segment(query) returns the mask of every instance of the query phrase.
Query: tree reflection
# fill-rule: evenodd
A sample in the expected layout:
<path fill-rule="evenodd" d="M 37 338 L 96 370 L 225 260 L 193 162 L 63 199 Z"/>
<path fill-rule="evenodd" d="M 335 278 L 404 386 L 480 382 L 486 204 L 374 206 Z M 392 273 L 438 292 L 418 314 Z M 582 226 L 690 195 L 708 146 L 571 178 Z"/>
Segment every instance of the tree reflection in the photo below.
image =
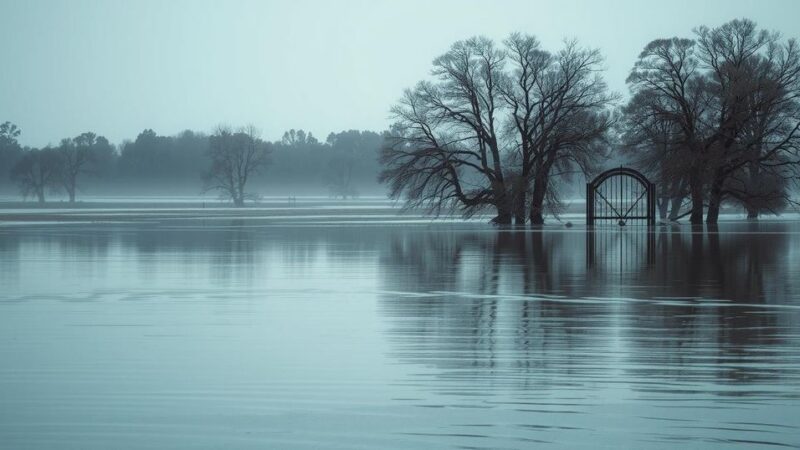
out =
<path fill-rule="evenodd" d="M 572 383 L 619 369 L 640 381 L 653 377 L 663 381 L 701 381 L 713 378 L 739 382 L 763 380 L 781 376 L 778 358 L 787 328 L 799 319 L 795 311 L 772 307 L 789 303 L 798 293 L 794 284 L 789 288 L 779 280 L 789 276 L 786 265 L 780 263 L 795 236 L 787 232 L 790 224 L 728 224 L 724 231 L 663 227 L 648 231 L 600 229 L 595 232 L 503 230 L 497 232 L 467 231 L 444 234 L 424 233 L 395 235 L 381 256 L 382 282 L 388 293 L 382 297 L 382 309 L 394 325 L 388 332 L 395 340 L 395 356 L 406 362 L 436 365 L 440 377 L 458 379 L 473 378 L 493 383 L 510 383 L 527 386 Z"/>

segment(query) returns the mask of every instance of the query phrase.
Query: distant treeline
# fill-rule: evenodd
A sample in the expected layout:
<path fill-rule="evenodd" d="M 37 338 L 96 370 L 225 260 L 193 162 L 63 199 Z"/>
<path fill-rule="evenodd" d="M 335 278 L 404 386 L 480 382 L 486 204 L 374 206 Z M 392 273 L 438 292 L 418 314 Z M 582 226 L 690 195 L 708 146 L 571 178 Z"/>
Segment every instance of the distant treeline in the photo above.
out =
<path fill-rule="evenodd" d="M 83 195 L 192 195 L 209 191 L 208 181 L 214 155 L 210 144 L 218 130 L 210 134 L 186 130 L 173 136 L 159 135 L 151 129 L 144 130 L 134 139 L 113 146 L 105 137 L 88 132 L 73 138 L 65 138 L 57 145 L 38 149 L 20 146 L 19 141 L 22 131 L 11 122 L 0 123 L 0 196 L 20 195 L 30 199 L 67 198 L 72 200 Z M 326 195 L 340 197 L 350 197 L 377 192 L 383 193 L 377 180 L 380 170 L 378 158 L 383 136 L 377 132 L 352 130 L 329 134 L 324 143 L 306 131 L 293 129 L 284 133 L 282 140 L 269 142 L 253 137 L 264 157 L 264 166 L 252 172 L 246 188 L 255 195 Z"/>

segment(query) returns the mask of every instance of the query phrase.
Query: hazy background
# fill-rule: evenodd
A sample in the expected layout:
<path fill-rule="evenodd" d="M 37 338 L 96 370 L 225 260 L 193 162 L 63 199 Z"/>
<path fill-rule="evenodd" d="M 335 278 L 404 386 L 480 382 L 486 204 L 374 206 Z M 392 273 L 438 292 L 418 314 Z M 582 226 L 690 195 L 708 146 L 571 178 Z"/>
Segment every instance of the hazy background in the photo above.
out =
<path fill-rule="evenodd" d="M 323 139 L 329 132 L 352 129 L 383 131 L 388 124 L 388 109 L 404 90 L 428 74 L 431 60 L 459 39 L 482 33 L 498 40 L 515 30 L 537 35 L 548 49 L 556 49 L 564 37 L 576 37 L 584 43 L 599 47 L 607 58 L 607 80 L 613 89 L 625 93 L 624 81 L 639 51 L 653 38 L 678 35 L 687 37 L 696 25 L 716 26 L 736 17 L 750 17 L 763 27 L 795 36 L 800 2 L 789 0 L 753 1 L 732 0 L 651 2 L 636 1 L 529 1 L 478 2 L 464 1 L 224 1 L 0 1 L 0 39 L 4 44 L 0 83 L 0 121 L 10 120 L 22 128 L 21 145 L 42 146 L 90 130 L 107 137 L 114 144 L 134 137 L 148 127 L 160 134 L 173 135 L 187 129 L 209 132 L 217 123 L 254 124 L 262 130 L 264 139 L 278 140 L 286 129 L 303 127 Z"/>

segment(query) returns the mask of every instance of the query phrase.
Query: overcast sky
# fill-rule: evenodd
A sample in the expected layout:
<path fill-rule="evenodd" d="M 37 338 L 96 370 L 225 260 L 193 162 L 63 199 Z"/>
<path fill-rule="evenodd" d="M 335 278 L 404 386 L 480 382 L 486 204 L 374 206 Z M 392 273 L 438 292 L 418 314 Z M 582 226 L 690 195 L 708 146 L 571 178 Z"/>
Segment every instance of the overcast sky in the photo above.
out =
<path fill-rule="evenodd" d="M 443 1 L 439 0 L 399 1 L 166 1 L 0 0 L 0 40 L 3 54 L 0 65 L 0 122 L 10 120 L 23 128 L 22 144 L 40 146 L 90 130 L 106 136 L 114 143 L 133 138 L 147 127 L 161 134 L 174 134 L 185 129 L 209 131 L 218 123 L 257 125 L 266 139 L 278 139 L 286 128 L 303 128 L 324 139 L 329 132 L 350 129 L 383 130 L 388 124 L 388 110 L 405 88 L 428 76 L 431 60 L 457 40 L 479 34 L 500 40 L 513 31 L 535 34 L 548 49 L 557 49 L 564 38 L 577 38 L 583 43 L 600 48 L 606 57 L 606 79 L 617 92 L 625 93 L 624 80 L 641 48 L 654 37 L 689 36 L 693 27 L 703 24 L 715 26 L 734 18 L 748 17 L 789 37 L 800 37 L 800 0 L 590 1 Z"/>

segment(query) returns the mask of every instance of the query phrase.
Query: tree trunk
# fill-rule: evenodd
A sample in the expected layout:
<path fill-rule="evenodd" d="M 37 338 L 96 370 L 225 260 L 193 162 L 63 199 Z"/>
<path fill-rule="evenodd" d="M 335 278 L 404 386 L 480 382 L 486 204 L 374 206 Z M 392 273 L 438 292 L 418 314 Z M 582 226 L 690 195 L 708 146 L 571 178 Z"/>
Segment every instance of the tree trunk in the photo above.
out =
<path fill-rule="evenodd" d="M 662 221 L 667 219 L 667 217 L 669 210 L 669 205 L 670 205 L 668 196 L 663 196 L 658 199 L 660 200 L 658 204 L 659 210 L 659 217 Z"/>
<path fill-rule="evenodd" d="M 37 193 L 38 203 L 43 204 L 45 203 L 45 199 L 44 190 L 43 188 L 39 189 L 38 188 Z"/>
<path fill-rule="evenodd" d="M 75 193 L 76 189 L 75 184 L 74 182 L 70 183 L 66 183 L 65 187 L 68 194 L 69 199 L 69 203 L 75 203 L 75 197 L 76 197 Z"/>
<path fill-rule="evenodd" d="M 491 221 L 492 223 L 500 225 L 508 225 L 512 223 L 512 209 L 510 206 L 507 196 L 503 195 L 498 200 L 497 205 L 496 203 L 497 214 Z"/>
<path fill-rule="evenodd" d="M 532 225 L 544 225 L 544 189 L 540 189 L 537 191 L 535 187 L 534 189 L 531 201 L 530 220 Z"/>
<path fill-rule="evenodd" d="M 497 214 L 491 221 L 491 223 L 502 225 L 507 225 L 512 223 L 512 215 L 507 209 L 498 207 L 497 210 Z"/>
<path fill-rule="evenodd" d="M 689 179 L 691 195 L 692 208 L 690 218 L 690 223 L 694 225 L 701 225 L 703 222 L 703 182 L 700 168 L 692 168 Z"/>
<path fill-rule="evenodd" d="M 492 182 L 492 187 L 495 200 L 495 206 L 497 209 L 497 215 L 490 221 L 495 224 L 506 225 L 512 223 L 512 214 L 513 206 L 505 184 L 505 183 L 496 180 Z"/>
<path fill-rule="evenodd" d="M 706 219 L 706 224 L 717 224 L 722 200 L 722 180 L 720 176 L 715 176 L 709 194 L 709 204 Z"/>
<path fill-rule="evenodd" d="M 676 221 L 680 213 L 680 209 L 683 202 L 684 196 L 676 196 L 671 199 L 671 203 L 669 217 L 669 221 Z"/>
<path fill-rule="evenodd" d="M 235 207 L 244 207 L 245 193 L 243 183 L 240 181 L 234 185 L 234 191 L 233 198 Z"/>
<path fill-rule="evenodd" d="M 526 221 L 526 184 L 523 177 L 520 177 L 514 184 L 513 198 L 514 208 L 514 220 L 516 225 L 524 225 Z"/>
<path fill-rule="evenodd" d="M 715 224 L 718 222 L 719 212 L 719 207 L 720 201 L 719 197 L 712 195 L 710 197 L 708 211 L 707 209 L 706 222 L 708 224 Z"/>
<path fill-rule="evenodd" d="M 544 202 L 546 191 L 547 182 L 545 176 L 538 176 L 534 181 L 534 187 L 531 200 L 531 204 L 529 213 L 529 217 L 531 224 L 538 225 L 544 224 L 543 212 L 544 208 Z"/>
<path fill-rule="evenodd" d="M 752 190 L 754 187 L 759 185 L 759 180 L 758 180 L 760 173 L 758 164 L 752 162 L 748 165 L 749 179 L 748 187 Z M 759 216 L 759 208 L 752 205 L 749 204 L 745 205 L 747 212 L 747 219 L 757 219 Z"/>

